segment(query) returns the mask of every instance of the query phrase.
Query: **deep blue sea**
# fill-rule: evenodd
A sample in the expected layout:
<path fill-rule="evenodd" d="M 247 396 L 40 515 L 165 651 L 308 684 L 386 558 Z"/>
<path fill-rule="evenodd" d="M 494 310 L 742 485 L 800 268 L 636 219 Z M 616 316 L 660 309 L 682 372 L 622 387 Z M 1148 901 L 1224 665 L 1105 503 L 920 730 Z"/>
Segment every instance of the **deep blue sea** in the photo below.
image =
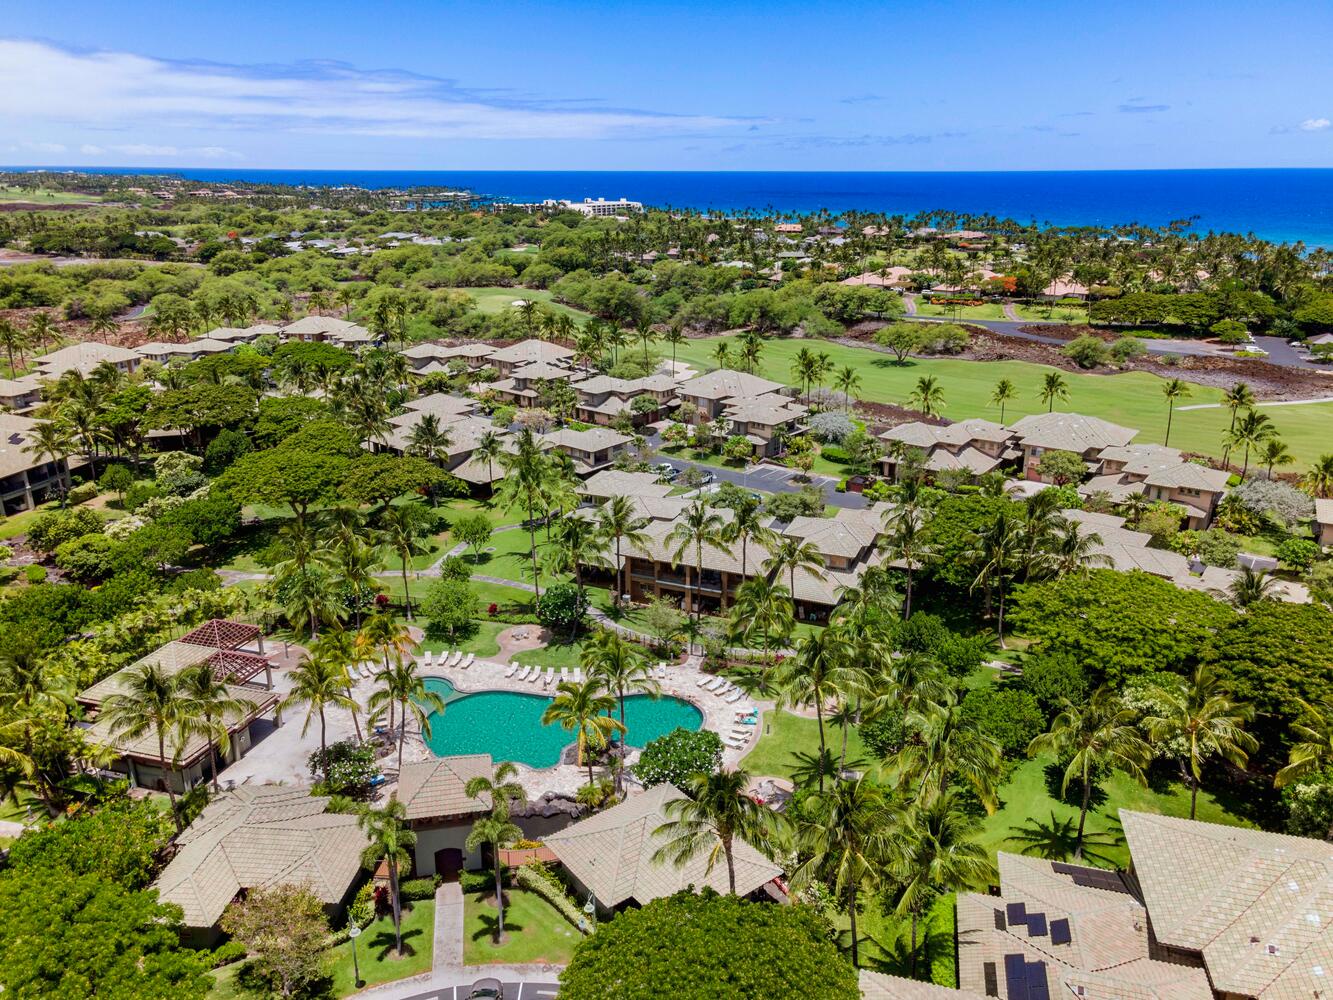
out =
<path fill-rule="evenodd" d="M 835 212 L 851 209 L 908 215 L 939 208 L 1056 225 L 1162 224 L 1196 216 L 1195 229 L 1249 233 L 1271 240 L 1333 247 L 1333 169 L 1247 169 L 1143 171 L 964 172 L 712 172 L 255 170 L 239 167 L 181 169 L 175 172 L 203 181 L 243 180 L 290 184 L 467 189 L 484 196 L 522 202 L 552 198 L 623 197 L 656 207 L 733 211 L 752 209 L 796 214 L 825 209 Z M 166 172 L 160 168 L 108 168 L 106 172 Z"/>

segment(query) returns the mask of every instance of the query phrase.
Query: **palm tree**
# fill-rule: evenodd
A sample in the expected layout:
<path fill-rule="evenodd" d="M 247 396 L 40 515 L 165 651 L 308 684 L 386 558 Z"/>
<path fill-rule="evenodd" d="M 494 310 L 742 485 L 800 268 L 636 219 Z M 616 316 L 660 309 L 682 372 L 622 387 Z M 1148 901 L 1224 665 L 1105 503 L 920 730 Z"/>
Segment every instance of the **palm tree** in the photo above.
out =
<path fill-rule="evenodd" d="M 429 533 L 424 510 L 414 504 L 401 504 L 384 510 L 381 520 L 381 536 L 386 547 L 400 558 L 401 576 L 404 589 L 405 616 L 409 622 L 413 618 L 407 572 L 409 564 L 413 558 L 426 552 L 423 542 Z"/>
<path fill-rule="evenodd" d="M 1191 394 L 1190 384 L 1178 378 L 1173 378 L 1162 384 L 1162 393 L 1168 403 L 1168 421 L 1164 438 L 1164 445 L 1169 445 L 1169 440 L 1176 401 L 1182 398 L 1188 398 Z"/>
<path fill-rule="evenodd" d="M 930 700 L 915 692 L 906 692 L 900 696 L 917 706 L 906 715 L 906 727 L 913 737 L 900 754 L 900 784 L 904 789 L 916 784 L 918 801 L 923 801 L 932 794 L 943 793 L 955 779 L 959 779 L 971 786 L 988 813 L 993 813 L 999 806 L 997 789 L 1002 779 L 1002 759 L 998 742 L 984 734 L 963 715 L 957 694 L 947 687 L 942 693 L 935 691 L 940 700 Z M 929 687 L 936 687 L 934 677 L 920 661 L 912 671 L 920 674 L 925 667 L 924 679 Z"/>
<path fill-rule="evenodd" d="M 833 382 L 834 388 L 845 395 L 845 408 L 850 410 L 856 392 L 862 386 L 862 378 L 851 365 L 845 365 L 835 374 Z"/>
<path fill-rule="evenodd" d="M 539 601 L 541 597 L 537 545 L 535 535 L 537 513 L 548 491 L 550 475 L 550 463 L 531 430 L 525 427 L 518 436 L 516 451 L 500 453 L 500 463 L 506 475 L 501 485 L 500 495 L 506 510 L 521 505 L 525 511 L 530 544 L 530 555 L 536 596 Z"/>
<path fill-rule="evenodd" d="M 1179 760 L 1181 775 L 1191 790 L 1190 820 L 1194 819 L 1203 766 L 1211 757 L 1221 757 L 1241 769 L 1259 744 L 1243 727 L 1254 716 L 1251 707 L 1235 702 L 1212 667 L 1200 665 L 1189 683 L 1161 688 L 1158 696 L 1163 708 L 1162 712 L 1144 717 L 1151 739 L 1161 745 L 1180 739 L 1185 744 L 1185 754 Z"/>
<path fill-rule="evenodd" d="M 791 373 L 798 386 L 805 390 L 805 403 L 809 405 L 810 393 L 819 365 L 816 355 L 808 348 L 803 347 L 798 350 L 791 364 Z"/>
<path fill-rule="evenodd" d="M 662 340 L 671 346 L 672 352 L 672 376 L 675 377 L 678 347 L 686 342 L 686 337 L 683 331 L 683 325 L 679 322 L 673 322 L 666 332 L 662 336 Z"/>
<path fill-rule="evenodd" d="M 1312 465 L 1302 480 L 1302 484 L 1315 498 L 1328 498 L 1333 497 L 1333 453 L 1323 455 Z"/>
<path fill-rule="evenodd" d="M 996 873 L 986 850 L 977 841 L 980 825 L 964 806 L 956 790 L 949 789 L 942 793 L 931 796 L 925 804 L 913 809 L 902 825 L 906 832 L 890 868 L 898 889 L 896 913 L 909 915 L 911 920 L 910 976 L 915 979 L 917 967 L 917 932 L 919 920 L 939 894 L 986 884 Z"/>
<path fill-rule="evenodd" d="M 396 954 L 402 957 L 401 912 L 401 899 L 399 889 L 399 873 L 401 868 L 411 866 L 412 861 L 409 849 L 416 844 L 416 836 L 406 823 L 407 809 L 393 794 L 381 809 L 366 806 L 358 817 L 358 825 L 370 840 L 362 855 L 362 866 L 373 872 L 382 861 L 387 864 L 390 884 L 390 895 L 395 932 Z"/>
<path fill-rule="evenodd" d="M 182 744 L 192 735 L 198 735 L 209 741 L 209 749 L 213 775 L 212 785 L 215 792 L 220 791 L 218 754 L 224 757 L 230 753 L 231 744 L 228 717 L 240 719 L 253 709 L 253 704 L 233 694 L 231 687 L 217 678 L 211 665 L 205 662 L 186 669 L 177 675 L 178 695 L 185 703 L 178 725 Z"/>
<path fill-rule="evenodd" d="M 572 572 L 580 594 L 584 594 L 583 567 L 588 565 L 597 566 L 603 562 L 604 543 L 594 523 L 581 515 L 561 518 L 556 525 L 553 542 L 548 552 L 550 568 L 557 573 Z M 573 627 L 577 630 L 577 620 Z"/>
<path fill-rule="evenodd" d="M 1052 412 L 1055 400 L 1067 401 L 1069 397 L 1069 390 L 1064 376 L 1058 371 L 1048 372 L 1044 377 L 1040 399 L 1048 404 L 1048 412 Z"/>
<path fill-rule="evenodd" d="M 762 636 L 762 648 L 766 651 L 772 648 L 773 642 L 783 643 L 794 627 L 789 592 L 787 586 L 770 581 L 766 576 L 757 576 L 746 580 L 737 588 L 732 609 L 732 630 L 742 643 L 747 642 L 756 629 Z"/>
<path fill-rule="evenodd" d="M 910 618 L 913 587 L 913 573 L 930 555 L 931 550 L 927 540 L 923 511 L 914 505 L 902 505 L 896 508 L 886 507 L 884 514 L 884 525 L 888 533 L 882 540 L 881 544 L 891 559 L 902 561 L 906 568 L 906 576 L 903 609 L 903 619 Z"/>
<path fill-rule="evenodd" d="M 732 507 L 732 520 L 725 525 L 722 533 L 725 541 L 729 543 L 740 542 L 742 551 L 742 577 L 748 577 L 748 542 L 752 539 L 764 546 L 771 546 L 777 537 L 776 533 L 765 526 L 759 501 L 747 495 L 743 495 Z"/>
<path fill-rule="evenodd" d="M 1245 382 L 1238 382 L 1224 393 L 1224 405 L 1230 410 L 1230 423 L 1224 439 L 1223 467 L 1228 465 L 1231 446 L 1231 439 L 1235 429 L 1238 412 L 1242 409 L 1252 409 L 1256 402 L 1255 395 Z"/>
<path fill-rule="evenodd" d="M 329 762 L 326 737 L 327 728 L 326 709 L 333 706 L 355 712 L 357 705 L 347 693 L 351 682 L 346 667 L 330 658 L 309 651 L 287 675 L 292 688 L 281 703 L 280 709 L 305 703 L 307 710 L 301 733 L 305 736 L 315 715 L 319 718 L 321 759 L 324 763 L 324 781 L 329 782 Z"/>
<path fill-rule="evenodd" d="M 844 631 L 837 627 L 829 627 L 803 637 L 798 644 L 795 656 L 784 658 L 774 671 L 773 683 L 778 691 L 780 704 L 812 706 L 816 712 L 820 755 L 826 751 L 824 712 L 827 702 L 849 679 L 848 667 L 853 647 Z M 820 787 L 822 791 L 824 781 L 821 774 Z"/>
<path fill-rule="evenodd" d="M 590 678 L 581 685 L 567 680 L 558 685 L 555 696 L 543 713 L 541 720 L 542 725 L 559 724 L 565 731 L 577 733 L 577 766 L 584 766 L 586 756 L 589 786 L 593 784 L 592 756 L 587 753 L 588 748 L 601 749 L 607 745 L 611 736 L 625 733 L 625 727 L 609 714 L 615 706 L 615 700 L 608 694 L 604 693 L 598 680 Z"/>
<path fill-rule="evenodd" d="M 471 458 L 476 461 L 486 461 L 488 473 L 488 486 L 494 483 L 493 466 L 495 459 L 503 453 L 503 447 L 501 437 L 490 429 L 481 434 L 473 451 Z"/>
<path fill-rule="evenodd" d="M 1016 388 L 1013 382 L 1007 378 L 1002 378 L 997 382 L 990 400 L 991 403 L 998 406 L 1000 410 L 1000 424 L 1004 423 L 1006 403 L 1016 397 Z"/>
<path fill-rule="evenodd" d="M 908 404 L 927 417 L 937 417 L 945 406 L 944 393 L 934 375 L 929 375 L 918 378 L 915 388 L 908 398 Z"/>
<path fill-rule="evenodd" d="M 1288 448 L 1281 440 L 1275 436 L 1264 441 L 1259 457 L 1265 466 L 1268 479 L 1272 479 L 1275 466 L 1292 464 L 1295 460 Z"/>
<path fill-rule="evenodd" d="M 54 327 L 50 315 L 45 312 L 36 312 L 30 319 L 28 325 L 28 337 L 29 345 L 38 344 L 44 352 L 49 341 L 59 336 Z"/>
<path fill-rule="evenodd" d="M 1243 480 L 1247 474 L 1251 448 L 1256 447 L 1276 434 L 1276 430 L 1272 425 L 1270 416 L 1249 408 L 1235 422 L 1234 428 L 1229 434 L 1227 439 L 1231 447 L 1244 447 L 1244 461 L 1241 475 Z"/>
<path fill-rule="evenodd" d="M 734 770 L 721 769 L 714 773 L 696 772 L 685 781 L 684 796 L 666 801 L 663 808 L 667 821 L 655 829 L 653 836 L 666 841 L 653 854 L 654 863 L 669 862 L 680 869 L 701 855 L 707 856 L 705 875 L 711 874 L 720 857 L 726 863 L 729 894 L 736 895 L 734 850 L 737 839 L 762 850 L 776 840 L 780 815 L 759 802 L 749 793 L 750 773 L 738 767 Z"/>
<path fill-rule="evenodd" d="M 37 423 L 28 433 L 28 442 L 22 447 L 25 452 L 36 455 L 40 459 L 44 457 L 56 465 L 56 480 L 62 506 L 64 506 L 69 484 L 68 456 L 72 448 L 73 442 L 71 433 L 63 423 L 48 420 L 44 420 Z"/>
<path fill-rule="evenodd" d="M 694 613 L 697 624 L 702 612 L 701 593 L 702 557 L 705 544 L 729 553 L 724 535 L 725 523 L 718 512 L 706 504 L 702 498 L 697 498 L 675 523 L 665 540 L 668 546 L 674 546 L 672 553 L 673 565 L 678 565 L 686 552 L 693 548 L 695 556 L 694 571 L 692 582 L 694 593 Z"/>
<path fill-rule="evenodd" d="M 23 349 L 28 343 L 26 331 L 21 328 L 7 318 L 0 316 L 0 346 L 7 351 L 9 367 L 11 377 L 17 375 L 18 371 L 15 362 L 16 350 L 21 358 Z"/>
<path fill-rule="evenodd" d="M 1086 574 L 1093 568 L 1114 566 L 1110 556 L 1100 550 L 1104 540 L 1098 533 L 1082 530 L 1077 522 L 1066 520 L 1052 532 L 1047 541 L 1046 564 L 1057 577 L 1072 574 Z"/>
<path fill-rule="evenodd" d="M 809 575 L 821 580 L 826 578 L 823 555 L 814 544 L 793 536 L 779 535 L 776 544 L 771 547 L 769 558 L 762 564 L 765 574 L 771 582 L 784 572 L 789 575 L 788 587 L 791 595 L 793 618 L 797 618 L 797 601 L 795 589 L 796 571 L 803 568 Z"/>
<path fill-rule="evenodd" d="M 479 775 L 469 779 L 465 786 L 465 794 L 472 799 L 488 798 L 493 808 L 498 804 L 508 806 L 513 803 L 524 801 L 526 794 L 521 783 L 516 780 L 518 772 L 515 763 L 506 761 L 496 765 L 491 777 Z"/>
<path fill-rule="evenodd" d="M 409 716 L 416 721 L 423 737 L 428 739 L 431 732 L 430 716 L 435 713 L 444 714 L 445 704 L 439 693 L 426 687 L 424 678 L 418 673 L 415 660 L 400 658 L 387 668 L 377 673 L 376 678 L 382 686 L 373 693 L 368 706 L 377 716 L 387 707 L 396 705 L 399 713 L 398 756 L 398 770 L 401 775 L 403 751 Z"/>
<path fill-rule="evenodd" d="M 1020 568 L 1024 545 L 1023 532 L 1013 516 L 1002 510 L 988 527 L 974 537 L 973 543 L 963 557 L 978 568 L 970 590 L 982 585 L 986 592 L 988 601 L 992 593 L 998 597 L 997 633 L 1000 648 L 1006 648 L 1004 636 L 1004 612 L 1008 587 Z"/>
<path fill-rule="evenodd" d="M 1029 757 L 1043 752 L 1052 754 L 1059 760 L 1068 760 L 1062 782 L 1062 795 L 1067 792 L 1069 784 L 1077 777 L 1082 782 L 1082 795 L 1074 858 L 1081 861 L 1086 815 L 1089 807 L 1094 769 L 1104 766 L 1116 766 L 1141 783 L 1145 782 L 1144 767 L 1152 754 L 1135 726 L 1135 714 L 1111 688 L 1102 686 L 1085 702 L 1077 705 L 1067 699 L 1063 699 L 1063 708 L 1053 721 L 1049 731 L 1034 738 L 1027 749 Z"/>
<path fill-rule="evenodd" d="M 435 464 L 440 465 L 442 456 L 447 456 L 452 436 L 449 429 L 441 426 L 437 414 L 426 413 L 411 430 L 408 443 L 408 453 L 425 458 Z"/>
<path fill-rule="evenodd" d="M 598 534 L 608 542 L 614 543 L 616 585 L 612 603 L 618 608 L 624 588 L 625 561 L 622 557 L 622 544 L 627 543 L 638 548 L 646 544 L 647 536 L 644 530 L 650 522 L 649 518 L 637 514 L 633 500 L 627 496 L 617 495 L 611 497 L 598 511 Z"/>
<path fill-rule="evenodd" d="M 102 705 L 100 717 L 107 725 L 111 738 L 129 742 L 152 733 L 157 742 L 158 760 L 171 806 L 172 815 L 178 834 L 184 829 L 177 807 L 173 777 L 176 769 L 176 760 L 167 757 L 167 736 L 187 716 L 187 706 L 180 692 L 177 676 L 170 674 L 159 663 L 149 660 L 128 668 L 120 675 L 119 690 L 106 698 Z"/>
<path fill-rule="evenodd" d="M 523 831 L 511 820 L 508 803 L 502 798 L 494 801 L 491 814 L 475 820 L 465 842 L 465 849 L 470 852 L 479 849 L 485 845 L 490 845 L 492 851 L 497 915 L 496 931 L 494 940 L 497 945 L 503 940 L 504 932 L 503 867 L 501 860 L 501 851 L 523 837 Z M 513 767 L 507 763 L 501 766 Z"/>
<path fill-rule="evenodd" d="M 1270 574 L 1261 570 L 1257 571 L 1248 566 L 1242 566 L 1238 576 L 1230 583 L 1229 594 L 1237 607 L 1244 609 L 1260 602 L 1274 599 L 1277 582 Z"/>
<path fill-rule="evenodd" d="M 864 892 L 874 892 L 880 885 L 884 872 L 884 861 L 894 840 L 902 836 L 893 820 L 888 799 L 883 789 L 870 778 L 839 778 L 811 797 L 795 837 L 806 859 L 792 874 L 793 887 L 802 888 L 816 881 L 831 881 L 834 893 L 847 909 L 850 921 L 852 961 L 854 966 L 859 965 L 859 935 L 857 925 L 860 895 Z"/>
<path fill-rule="evenodd" d="M 1315 703 L 1300 700 L 1301 714 L 1291 727 L 1292 745 L 1289 751 L 1289 763 L 1279 770 L 1275 779 L 1275 786 L 1281 788 L 1307 777 L 1324 773 L 1333 760 L 1333 699 L 1325 698 Z M 1325 839 L 1333 840 L 1333 825 Z"/>

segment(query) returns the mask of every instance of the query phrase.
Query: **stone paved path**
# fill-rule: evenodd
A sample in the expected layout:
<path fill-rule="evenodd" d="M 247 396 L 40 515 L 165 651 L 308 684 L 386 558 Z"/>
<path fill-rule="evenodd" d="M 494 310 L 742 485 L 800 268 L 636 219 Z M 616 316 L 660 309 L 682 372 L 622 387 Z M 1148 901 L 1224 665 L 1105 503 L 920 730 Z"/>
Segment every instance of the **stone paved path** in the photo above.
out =
<path fill-rule="evenodd" d="M 438 887 L 435 897 L 436 913 L 434 935 L 433 968 L 436 972 L 457 969 L 463 965 L 464 901 L 460 884 L 456 882 L 445 882 Z"/>

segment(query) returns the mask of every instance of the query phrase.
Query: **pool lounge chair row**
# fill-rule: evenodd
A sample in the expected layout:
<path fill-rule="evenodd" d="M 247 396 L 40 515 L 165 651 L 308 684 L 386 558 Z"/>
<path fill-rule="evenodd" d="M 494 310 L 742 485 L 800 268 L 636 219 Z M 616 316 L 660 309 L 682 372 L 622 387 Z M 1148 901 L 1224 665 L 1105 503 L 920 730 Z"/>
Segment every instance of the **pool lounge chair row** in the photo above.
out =
<path fill-rule="evenodd" d="M 475 653 L 464 654 L 461 650 L 455 650 L 450 653 L 441 652 L 433 661 L 433 654 L 428 651 L 424 653 L 421 663 L 428 668 L 437 668 L 456 667 L 466 670 L 475 662 Z"/>
<path fill-rule="evenodd" d="M 555 667 L 547 667 L 543 674 L 543 667 L 535 665 L 525 666 L 521 664 L 512 665 L 505 676 L 509 677 L 517 672 L 513 679 L 522 682 L 536 683 L 540 680 L 542 687 L 549 687 L 555 675 Z"/>

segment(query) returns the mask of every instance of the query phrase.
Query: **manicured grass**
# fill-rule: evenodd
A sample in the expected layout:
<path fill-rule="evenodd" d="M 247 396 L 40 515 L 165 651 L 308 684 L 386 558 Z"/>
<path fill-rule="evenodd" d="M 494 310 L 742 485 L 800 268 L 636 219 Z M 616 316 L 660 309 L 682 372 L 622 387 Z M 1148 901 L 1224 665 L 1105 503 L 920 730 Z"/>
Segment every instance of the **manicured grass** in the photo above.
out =
<path fill-rule="evenodd" d="M 517 287 L 480 287 L 461 289 L 473 299 L 479 312 L 486 314 L 497 314 L 513 308 L 511 304 L 516 301 L 525 300 L 537 302 L 550 311 L 567 314 L 579 320 L 585 319 L 588 314 L 556 302 L 550 292 L 546 290 Z"/>
<path fill-rule="evenodd" d="M 540 896 L 519 889 L 512 889 L 507 892 L 508 904 L 505 910 L 505 941 L 498 946 L 492 943 L 497 917 L 492 894 L 470 895 L 465 898 L 464 935 L 464 962 L 468 965 L 499 963 L 568 963 L 583 935 Z"/>
<path fill-rule="evenodd" d="M 9 539 L 27 532 L 38 515 L 49 510 L 58 509 L 59 505 L 57 501 L 51 501 L 38 507 L 31 511 L 27 511 L 0 519 L 0 540 Z"/>
<path fill-rule="evenodd" d="M 859 956 L 862 967 L 904 977 L 911 976 L 911 920 L 885 911 L 876 900 L 858 911 Z M 954 987 L 956 980 L 954 894 L 945 894 L 936 899 L 917 927 L 917 977 L 942 986 Z M 839 914 L 833 918 L 840 946 L 850 956 L 850 923 L 845 915 Z"/>
<path fill-rule="evenodd" d="M 1002 305 L 995 303 L 987 303 L 977 306 L 960 306 L 936 305 L 918 297 L 917 304 L 917 315 L 925 317 L 940 317 L 952 319 L 962 319 L 1001 320 L 1005 319 Z"/>
<path fill-rule="evenodd" d="M 1057 304 L 1053 307 L 1039 304 L 1016 304 L 1013 311 L 1020 319 L 1052 321 L 1074 324 L 1086 324 L 1088 320 L 1086 307 L 1081 305 L 1065 305 Z"/>
<path fill-rule="evenodd" d="M 514 658 L 520 662 L 530 665 L 551 666 L 558 669 L 563 667 L 572 668 L 580 666 L 583 647 L 583 640 L 575 640 L 574 642 L 558 641 L 546 646 L 514 654 Z"/>
<path fill-rule="evenodd" d="M 818 753 L 818 723 L 814 717 L 807 718 L 784 711 L 768 711 L 763 713 L 760 724 L 761 738 L 754 748 L 743 759 L 742 764 L 751 774 L 785 777 L 790 777 L 795 762 L 793 752 L 814 754 Z M 847 756 L 849 761 L 859 758 L 870 760 L 857 731 L 853 728 L 847 734 Z M 831 724 L 825 719 L 825 742 L 835 755 L 841 756 L 843 729 Z"/>
<path fill-rule="evenodd" d="M 399 958 L 393 955 L 395 938 L 391 917 L 384 917 L 367 926 L 356 942 L 361 980 L 364 985 L 374 985 L 413 976 L 428 971 L 432 964 L 435 907 L 433 899 L 414 902 L 402 915 L 402 935 L 406 956 Z M 358 991 L 353 981 L 353 966 L 350 943 L 332 949 L 330 970 L 333 997 L 345 997 Z"/>
<path fill-rule="evenodd" d="M 475 631 L 470 635 L 453 640 L 443 639 L 424 639 L 421 644 L 422 650 L 434 653 L 448 652 L 457 649 L 467 653 L 473 653 L 480 658 L 488 658 L 496 656 L 499 652 L 499 646 L 497 640 L 499 633 L 510 627 L 508 623 L 489 620 L 477 619 L 475 623 Z"/>
<path fill-rule="evenodd" d="M 1042 380 L 1051 367 L 1014 361 L 979 362 L 949 358 L 919 359 L 900 366 L 887 354 L 837 344 L 775 339 L 765 343 L 758 374 L 789 383 L 791 362 L 802 347 L 828 353 L 836 366 L 852 365 L 863 381 L 858 394 L 867 401 L 904 404 L 920 376 L 935 375 L 945 396 L 944 416 L 954 420 L 976 417 L 998 420 L 998 408 L 988 402 L 1000 378 L 1011 379 L 1019 395 L 1006 406 L 1006 420 L 1010 422 L 1023 415 L 1047 411 L 1039 396 Z M 1058 405 L 1062 409 L 1098 417 L 1139 430 L 1136 443 L 1162 443 L 1165 434 L 1167 410 L 1162 394 L 1163 378 L 1141 371 L 1104 375 L 1063 372 L 1071 397 Z M 1333 419 L 1333 403 L 1263 408 L 1302 467 L 1329 451 L 1327 429 Z M 1220 407 L 1176 412 L 1169 444 L 1177 448 L 1221 456 L 1223 434 L 1230 420 L 1228 411 Z M 679 359 L 707 371 L 714 367 L 711 356 L 718 338 L 693 339 L 679 349 Z M 1195 384 L 1185 405 L 1221 402 L 1222 390 Z"/>
<path fill-rule="evenodd" d="M 103 201 L 102 196 L 37 188 L 26 188 L 6 186 L 0 188 L 0 204 L 39 204 L 43 205 L 66 204 L 94 204 Z"/>

